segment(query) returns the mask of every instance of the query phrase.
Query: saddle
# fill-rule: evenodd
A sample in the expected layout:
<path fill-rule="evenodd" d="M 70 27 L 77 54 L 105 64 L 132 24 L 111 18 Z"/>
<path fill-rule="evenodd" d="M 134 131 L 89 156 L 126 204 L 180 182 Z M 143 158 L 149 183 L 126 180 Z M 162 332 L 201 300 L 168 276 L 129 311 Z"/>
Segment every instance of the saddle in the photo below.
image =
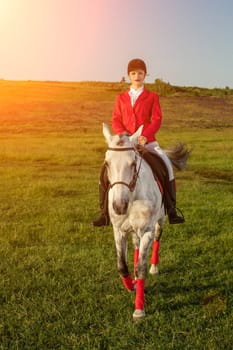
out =
<path fill-rule="evenodd" d="M 169 176 L 167 168 L 164 162 L 161 157 L 154 153 L 150 152 L 142 146 L 138 145 L 137 150 L 140 155 L 148 164 L 150 166 L 154 176 L 155 180 L 159 185 L 161 193 L 163 194 L 163 193 L 166 188 L 166 184 L 169 180 Z"/>

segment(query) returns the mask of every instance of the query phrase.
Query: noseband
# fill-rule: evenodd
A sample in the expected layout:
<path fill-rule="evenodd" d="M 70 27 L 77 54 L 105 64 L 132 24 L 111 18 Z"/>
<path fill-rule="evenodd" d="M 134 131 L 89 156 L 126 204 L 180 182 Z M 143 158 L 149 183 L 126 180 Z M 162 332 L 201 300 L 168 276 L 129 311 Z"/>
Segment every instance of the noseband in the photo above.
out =
<path fill-rule="evenodd" d="M 136 184 L 140 169 L 142 160 L 142 157 L 140 163 L 138 170 L 137 172 L 136 163 L 135 164 L 134 168 L 134 172 L 132 180 L 128 183 L 121 181 L 117 181 L 111 184 L 110 182 L 109 187 L 110 188 L 111 188 L 117 184 L 121 184 L 127 186 L 131 192 L 133 192 L 135 188 Z M 133 150 L 135 153 L 135 158 L 136 160 L 136 155 L 135 148 L 133 147 L 117 148 L 113 148 L 109 147 L 108 150 L 113 151 L 126 151 Z"/>

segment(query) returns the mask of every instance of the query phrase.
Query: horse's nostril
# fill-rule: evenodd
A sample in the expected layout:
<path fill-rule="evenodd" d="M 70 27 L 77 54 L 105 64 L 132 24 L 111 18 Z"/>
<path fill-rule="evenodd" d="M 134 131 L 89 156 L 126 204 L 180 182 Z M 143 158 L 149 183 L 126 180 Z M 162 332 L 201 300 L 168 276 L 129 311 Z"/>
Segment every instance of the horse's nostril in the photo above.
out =
<path fill-rule="evenodd" d="M 127 201 L 125 201 L 123 206 L 123 210 L 126 212 L 127 211 L 129 202 Z"/>
<path fill-rule="evenodd" d="M 116 214 L 118 215 L 122 215 L 126 214 L 128 207 L 128 203 L 130 202 L 126 201 L 122 201 L 119 203 L 118 204 L 115 200 L 113 203 L 113 208 Z"/>

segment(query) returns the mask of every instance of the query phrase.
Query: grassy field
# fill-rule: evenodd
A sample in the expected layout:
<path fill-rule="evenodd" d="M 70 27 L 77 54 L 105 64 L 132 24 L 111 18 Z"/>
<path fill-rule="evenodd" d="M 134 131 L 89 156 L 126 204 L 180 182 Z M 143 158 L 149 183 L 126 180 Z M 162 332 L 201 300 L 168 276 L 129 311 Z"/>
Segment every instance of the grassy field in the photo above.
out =
<path fill-rule="evenodd" d="M 177 173 L 178 205 L 185 214 L 186 223 L 182 225 L 165 225 L 161 244 L 160 263 L 161 274 L 155 278 L 149 275 L 146 284 L 146 319 L 137 325 L 132 322 L 134 296 L 124 290 L 116 270 L 116 258 L 112 231 L 111 227 L 95 228 L 89 224 L 98 214 L 98 175 L 106 147 L 102 134 L 102 122 L 110 123 L 113 104 L 116 96 L 124 87 L 115 83 L 77 83 L 0 81 L 0 274 L 0 349 L 30 350 L 34 349 L 147 350 L 167 350 L 171 349 L 210 350 L 233 349 L 233 273 L 232 266 L 233 246 L 232 242 L 233 224 L 233 96 L 194 96 L 186 94 L 175 94 L 161 99 L 164 120 L 158 139 L 162 147 L 172 146 L 179 140 L 185 142 L 193 151 L 186 171 Z M 129 251 L 129 265 L 132 270 L 132 248 L 130 244 Z"/>

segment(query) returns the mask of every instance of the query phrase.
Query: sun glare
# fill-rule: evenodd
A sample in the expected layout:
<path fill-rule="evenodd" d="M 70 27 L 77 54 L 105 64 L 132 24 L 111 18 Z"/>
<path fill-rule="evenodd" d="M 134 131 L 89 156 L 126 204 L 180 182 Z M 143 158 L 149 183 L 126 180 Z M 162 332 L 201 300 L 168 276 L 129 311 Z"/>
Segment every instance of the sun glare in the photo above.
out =
<path fill-rule="evenodd" d="M 3 0 L 1 1 L 0 2 L 0 16 L 1 22 L 4 21 L 6 21 L 8 16 L 9 15 L 11 11 L 10 11 L 12 6 L 11 5 L 7 0 Z"/>
<path fill-rule="evenodd" d="M 0 0 L 0 27 L 3 35 L 4 34 L 13 30 L 15 27 L 15 21 L 17 24 L 17 17 L 22 9 L 22 5 L 21 7 L 18 0 L 9 0 Z"/>

